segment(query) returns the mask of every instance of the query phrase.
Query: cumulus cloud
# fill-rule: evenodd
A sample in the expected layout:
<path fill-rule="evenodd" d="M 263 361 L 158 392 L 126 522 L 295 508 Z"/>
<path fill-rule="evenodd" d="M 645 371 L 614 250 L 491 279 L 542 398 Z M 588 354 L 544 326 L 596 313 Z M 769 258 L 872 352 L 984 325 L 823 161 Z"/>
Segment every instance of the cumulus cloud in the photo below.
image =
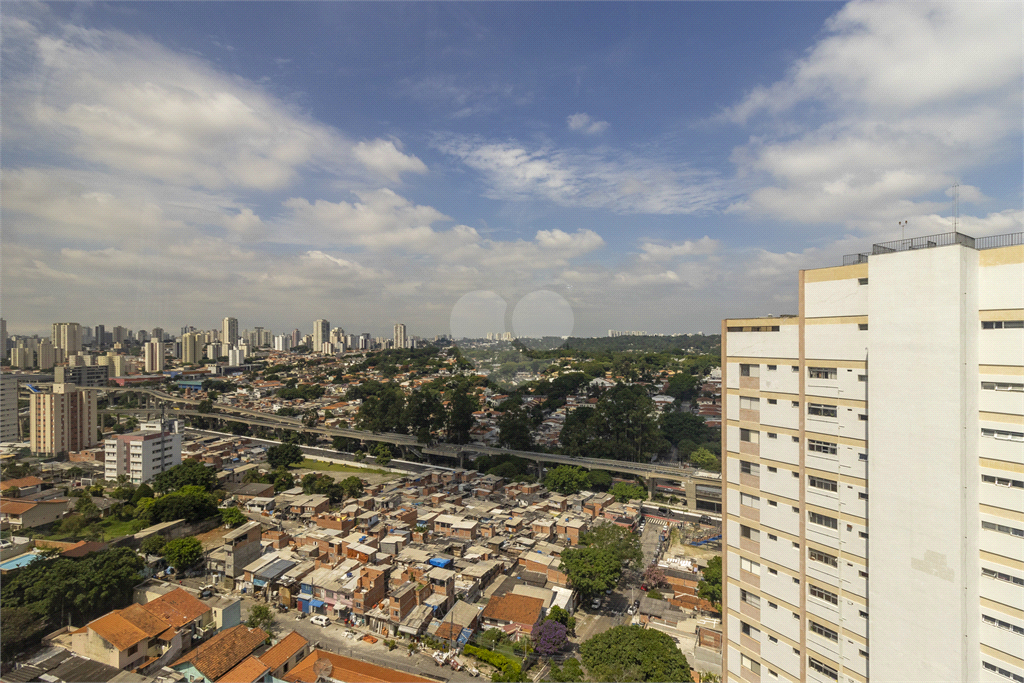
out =
<path fill-rule="evenodd" d="M 303 168 L 323 169 L 342 177 L 354 177 L 352 160 L 360 163 L 370 172 L 394 180 L 404 171 L 424 172 L 422 161 L 402 154 L 390 140 L 355 145 L 338 131 L 315 120 L 257 84 L 222 73 L 201 58 L 171 50 L 152 40 L 113 30 L 89 29 L 65 25 L 58 31 L 38 30 L 31 21 L 17 20 L 9 31 L 5 16 L 5 140 L 31 140 L 35 146 L 49 140 L 56 150 L 114 170 L 193 187 L 218 188 L 235 187 L 268 191 L 291 185 Z"/>
<path fill-rule="evenodd" d="M 590 135 L 598 134 L 608 129 L 610 125 L 607 121 L 602 121 L 592 120 L 588 114 L 582 113 L 577 113 L 567 117 L 567 124 L 570 130 Z"/>
<path fill-rule="evenodd" d="M 648 242 L 644 242 L 639 246 L 642 252 L 641 259 L 647 261 L 656 261 L 688 256 L 712 254 L 719 249 L 720 242 L 705 235 L 702 239 L 665 245 Z"/>
<path fill-rule="evenodd" d="M 729 211 L 813 224 L 834 223 L 869 232 L 909 216 L 925 215 L 942 210 L 936 196 L 975 168 L 1005 159 L 1009 140 L 1020 135 L 1022 61 L 1019 30 L 1023 13 L 1019 3 L 888 3 L 850 2 L 826 23 L 826 34 L 776 83 L 756 88 L 722 115 L 723 120 L 764 129 L 731 155 L 740 175 L 759 186 L 730 207 Z M 962 201 L 985 201 L 983 193 L 972 187 L 961 192 Z M 807 124 L 802 113 L 809 109 L 821 113 L 817 124 Z"/>

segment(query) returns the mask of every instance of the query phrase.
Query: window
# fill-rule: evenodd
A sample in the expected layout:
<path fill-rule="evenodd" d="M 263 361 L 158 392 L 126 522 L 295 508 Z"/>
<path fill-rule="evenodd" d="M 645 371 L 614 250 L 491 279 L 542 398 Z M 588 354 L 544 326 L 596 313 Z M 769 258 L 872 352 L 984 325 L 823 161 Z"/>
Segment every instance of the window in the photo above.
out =
<path fill-rule="evenodd" d="M 778 607 L 779 606 L 775 603 L 770 601 L 767 603 L 769 608 L 773 609 L 777 609 Z"/>
<path fill-rule="evenodd" d="M 759 609 L 761 602 L 760 596 L 749 592 L 745 590 L 741 589 L 741 601 L 751 606 Z"/>
<path fill-rule="evenodd" d="M 769 540 L 773 541 L 777 541 L 778 539 L 778 537 L 776 535 L 772 534 L 768 534 L 768 536 Z"/>
<path fill-rule="evenodd" d="M 1024 587 L 1024 578 L 1014 576 L 995 570 L 987 568 L 982 568 L 982 575 L 989 578 L 992 578 Z"/>
<path fill-rule="evenodd" d="M 837 379 L 837 368 L 808 367 L 809 378 L 814 379 Z"/>
<path fill-rule="evenodd" d="M 772 636 L 768 636 L 768 638 L 769 642 L 774 643 L 778 643 L 778 639 Z"/>
<path fill-rule="evenodd" d="M 777 439 L 777 434 L 775 433 L 768 433 L 767 435 L 769 439 Z"/>
<path fill-rule="evenodd" d="M 740 432 L 740 440 L 745 442 L 754 443 L 759 443 L 759 432 L 756 430 L 742 429 L 741 427 Z"/>
<path fill-rule="evenodd" d="M 989 437 L 1001 440 L 1024 441 L 1024 433 L 1014 432 L 1010 431 L 989 429 L 983 428 L 981 431 L 983 437 Z"/>
<path fill-rule="evenodd" d="M 740 408 L 748 410 L 759 410 L 759 400 L 760 399 L 742 396 L 740 398 Z"/>
<path fill-rule="evenodd" d="M 760 674 L 760 664 L 754 661 L 745 655 L 741 653 L 740 657 L 741 661 L 741 665 L 751 671 L 755 674 Z"/>
<path fill-rule="evenodd" d="M 1012 535 L 1020 537 L 1024 537 L 1024 529 L 1021 529 L 991 522 L 983 521 L 982 524 L 982 528 Z"/>
<path fill-rule="evenodd" d="M 857 497 L 861 500 L 868 500 L 868 494 L 865 492 L 859 492 Z"/>
<path fill-rule="evenodd" d="M 799 366 L 791 366 L 793 372 L 799 372 Z"/>
<path fill-rule="evenodd" d="M 860 531 L 859 534 L 860 538 L 867 539 L 868 539 L 868 533 L 863 531 Z"/>
<path fill-rule="evenodd" d="M 130 655 L 134 655 L 138 650 L 138 644 L 135 644 L 126 651 L 126 654 L 130 656 Z"/>
<path fill-rule="evenodd" d="M 760 564 L 743 557 L 740 557 L 740 566 L 741 570 L 747 571 L 754 574 L 760 574 Z"/>
<path fill-rule="evenodd" d="M 838 672 L 834 669 L 813 658 L 808 658 L 808 666 L 812 669 L 833 680 L 838 681 Z"/>
<path fill-rule="evenodd" d="M 768 570 L 769 574 L 774 575 L 778 575 L 778 571 L 772 568 L 768 568 Z"/>
<path fill-rule="evenodd" d="M 759 365 L 745 364 L 740 364 L 740 377 L 759 377 Z"/>
<path fill-rule="evenodd" d="M 862 461 L 866 461 L 868 458 L 868 454 L 866 453 L 859 453 L 859 459 Z"/>
<path fill-rule="evenodd" d="M 866 382 L 867 380 L 867 375 L 863 374 L 859 374 L 858 377 L 858 381 L 862 382 Z"/>
<path fill-rule="evenodd" d="M 822 441 L 811 439 L 807 439 L 807 447 L 809 451 L 824 453 L 833 455 L 837 454 L 837 444 L 829 442 Z"/>
<path fill-rule="evenodd" d="M 799 443 L 799 437 L 797 436 L 792 436 L 792 442 Z"/>
<path fill-rule="evenodd" d="M 740 469 L 741 473 L 750 475 L 755 476 L 759 476 L 759 471 L 760 467 L 759 464 L 746 461 L 741 461 L 740 465 Z"/>
<path fill-rule="evenodd" d="M 1007 391 L 1024 392 L 1024 384 L 1018 383 L 994 382 L 981 382 L 981 386 L 983 390 Z"/>
<path fill-rule="evenodd" d="M 760 499 L 759 497 L 754 496 L 744 493 L 740 493 L 740 503 L 745 506 L 752 507 L 759 507 Z"/>
<path fill-rule="evenodd" d="M 862 278 L 858 278 L 858 284 L 861 285 L 867 285 L 868 283 L 868 279 L 869 278 L 866 277 Z"/>
<path fill-rule="evenodd" d="M 797 578 L 793 577 L 793 583 L 798 585 L 800 584 L 800 580 Z"/>
<path fill-rule="evenodd" d="M 816 549 L 810 547 L 808 556 L 811 561 L 813 561 L 825 564 L 834 568 L 838 568 L 838 558 L 834 556 Z"/>
<path fill-rule="evenodd" d="M 808 476 L 808 483 L 811 487 L 835 493 L 837 490 L 837 482 L 832 480 L 813 476 Z"/>
<path fill-rule="evenodd" d="M 866 414 L 859 414 L 858 416 L 860 421 L 867 421 L 868 419 L 868 415 Z"/>
<path fill-rule="evenodd" d="M 838 642 L 838 633 L 810 619 L 809 626 L 811 631 L 823 637 L 833 641 Z"/>
<path fill-rule="evenodd" d="M 777 370 L 777 365 L 768 365 L 767 368 L 769 371 L 773 371 Z"/>
<path fill-rule="evenodd" d="M 858 573 L 860 578 L 868 579 L 868 572 L 861 570 Z"/>
<path fill-rule="evenodd" d="M 777 469 L 778 468 L 769 466 L 768 469 L 767 467 L 769 473 L 777 473 Z"/>
<path fill-rule="evenodd" d="M 1020 320 L 1018 321 L 982 321 L 982 329 L 1017 329 L 1024 328 L 1024 320 Z"/>
<path fill-rule="evenodd" d="M 1024 635 L 1024 627 L 1019 626 L 996 618 L 989 615 L 982 615 L 983 621 L 988 624 L 1004 630 L 1008 630 L 1018 635 Z"/>
<path fill-rule="evenodd" d="M 858 325 L 858 329 L 862 331 L 868 330 L 868 324 L 866 323 L 861 323 L 859 324 Z"/>
<path fill-rule="evenodd" d="M 838 595 L 832 592 L 809 583 L 809 592 L 811 596 L 830 603 L 834 605 L 838 605 Z"/>
<path fill-rule="evenodd" d="M 741 525 L 740 529 L 741 533 L 741 537 L 748 539 L 754 542 L 759 542 L 760 537 L 760 533 L 758 529 L 753 529 L 749 527 Z"/>
<path fill-rule="evenodd" d="M 1002 676 L 1012 680 L 1018 683 L 1024 683 L 1024 676 L 1014 673 L 1008 670 L 986 661 L 982 661 L 983 667 L 987 670 L 997 673 Z"/>
<path fill-rule="evenodd" d="M 776 405 L 777 403 L 777 399 L 773 399 L 770 398 L 766 400 L 769 405 Z"/>
<path fill-rule="evenodd" d="M 859 610 L 859 616 L 862 618 L 868 618 L 868 614 L 867 612 L 863 610 Z"/>
<path fill-rule="evenodd" d="M 808 414 L 811 415 L 829 417 L 837 417 L 837 407 L 833 405 L 819 404 L 810 403 L 812 404 L 808 404 Z"/>
<path fill-rule="evenodd" d="M 750 625 L 745 622 L 741 622 L 741 632 L 745 635 L 758 641 L 760 637 L 760 630 Z"/>
<path fill-rule="evenodd" d="M 768 500 L 768 505 L 773 507 L 777 507 L 777 501 L 772 500 Z"/>
<path fill-rule="evenodd" d="M 792 407 L 798 408 L 800 404 L 799 405 L 799 401 L 791 401 Z"/>

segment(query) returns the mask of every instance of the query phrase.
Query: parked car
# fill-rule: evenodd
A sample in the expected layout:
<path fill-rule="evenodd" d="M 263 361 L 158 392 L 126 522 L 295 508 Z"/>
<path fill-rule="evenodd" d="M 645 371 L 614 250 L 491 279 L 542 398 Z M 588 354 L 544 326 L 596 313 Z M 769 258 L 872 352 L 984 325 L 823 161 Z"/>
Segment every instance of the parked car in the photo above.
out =
<path fill-rule="evenodd" d="M 323 615 L 316 615 L 310 618 L 310 623 L 324 627 L 328 626 L 330 623 L 330 619 Z"/>
<path fill-rule="evenodd" d="M 592 601 L 591 605 L 591 609 L 597 610 L 601 607 L 601 603 L 600 598 L 594 598 Z"/>

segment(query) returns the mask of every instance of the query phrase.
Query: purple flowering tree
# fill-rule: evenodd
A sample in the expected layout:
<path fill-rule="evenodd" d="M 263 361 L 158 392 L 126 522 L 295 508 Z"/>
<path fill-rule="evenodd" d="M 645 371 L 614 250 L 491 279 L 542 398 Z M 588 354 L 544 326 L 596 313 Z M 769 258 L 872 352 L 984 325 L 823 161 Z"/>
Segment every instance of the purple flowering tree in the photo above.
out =
<path fill-rule="evenodd" d="M 555 654 L 563 648 L 567 642 L 566 632 L 567 632 L 566 626 L 556 621 L 547 620 L 543 622 L 534 630 L 533 637 L 535 650 L 546 657 Z"/>

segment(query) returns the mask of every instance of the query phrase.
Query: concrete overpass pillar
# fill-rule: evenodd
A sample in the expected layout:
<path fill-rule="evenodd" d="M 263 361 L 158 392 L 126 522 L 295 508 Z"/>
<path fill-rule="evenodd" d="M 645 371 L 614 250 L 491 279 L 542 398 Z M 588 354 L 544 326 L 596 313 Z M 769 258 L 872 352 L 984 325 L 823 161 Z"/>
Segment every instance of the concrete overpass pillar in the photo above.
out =
<path fill-rule="evenodd" d="M 537 471 L 538 481 L 543 482 L 544 475 L 543 472 L 543 464 L 540 460 L 536 461 L 537 467 Z"/>
<path fill-rule="evenodd" d="M 655 493 L 655 478 L 652 476 L 647 479 L 648 489 L 649 498 L 653 500 Z"/>
<path fill-rule="evenodd" d="M 460 469 L 464 469 L 464 451 L 460 450 L 459 449 L 458 455 L 459 467 Z"/>

